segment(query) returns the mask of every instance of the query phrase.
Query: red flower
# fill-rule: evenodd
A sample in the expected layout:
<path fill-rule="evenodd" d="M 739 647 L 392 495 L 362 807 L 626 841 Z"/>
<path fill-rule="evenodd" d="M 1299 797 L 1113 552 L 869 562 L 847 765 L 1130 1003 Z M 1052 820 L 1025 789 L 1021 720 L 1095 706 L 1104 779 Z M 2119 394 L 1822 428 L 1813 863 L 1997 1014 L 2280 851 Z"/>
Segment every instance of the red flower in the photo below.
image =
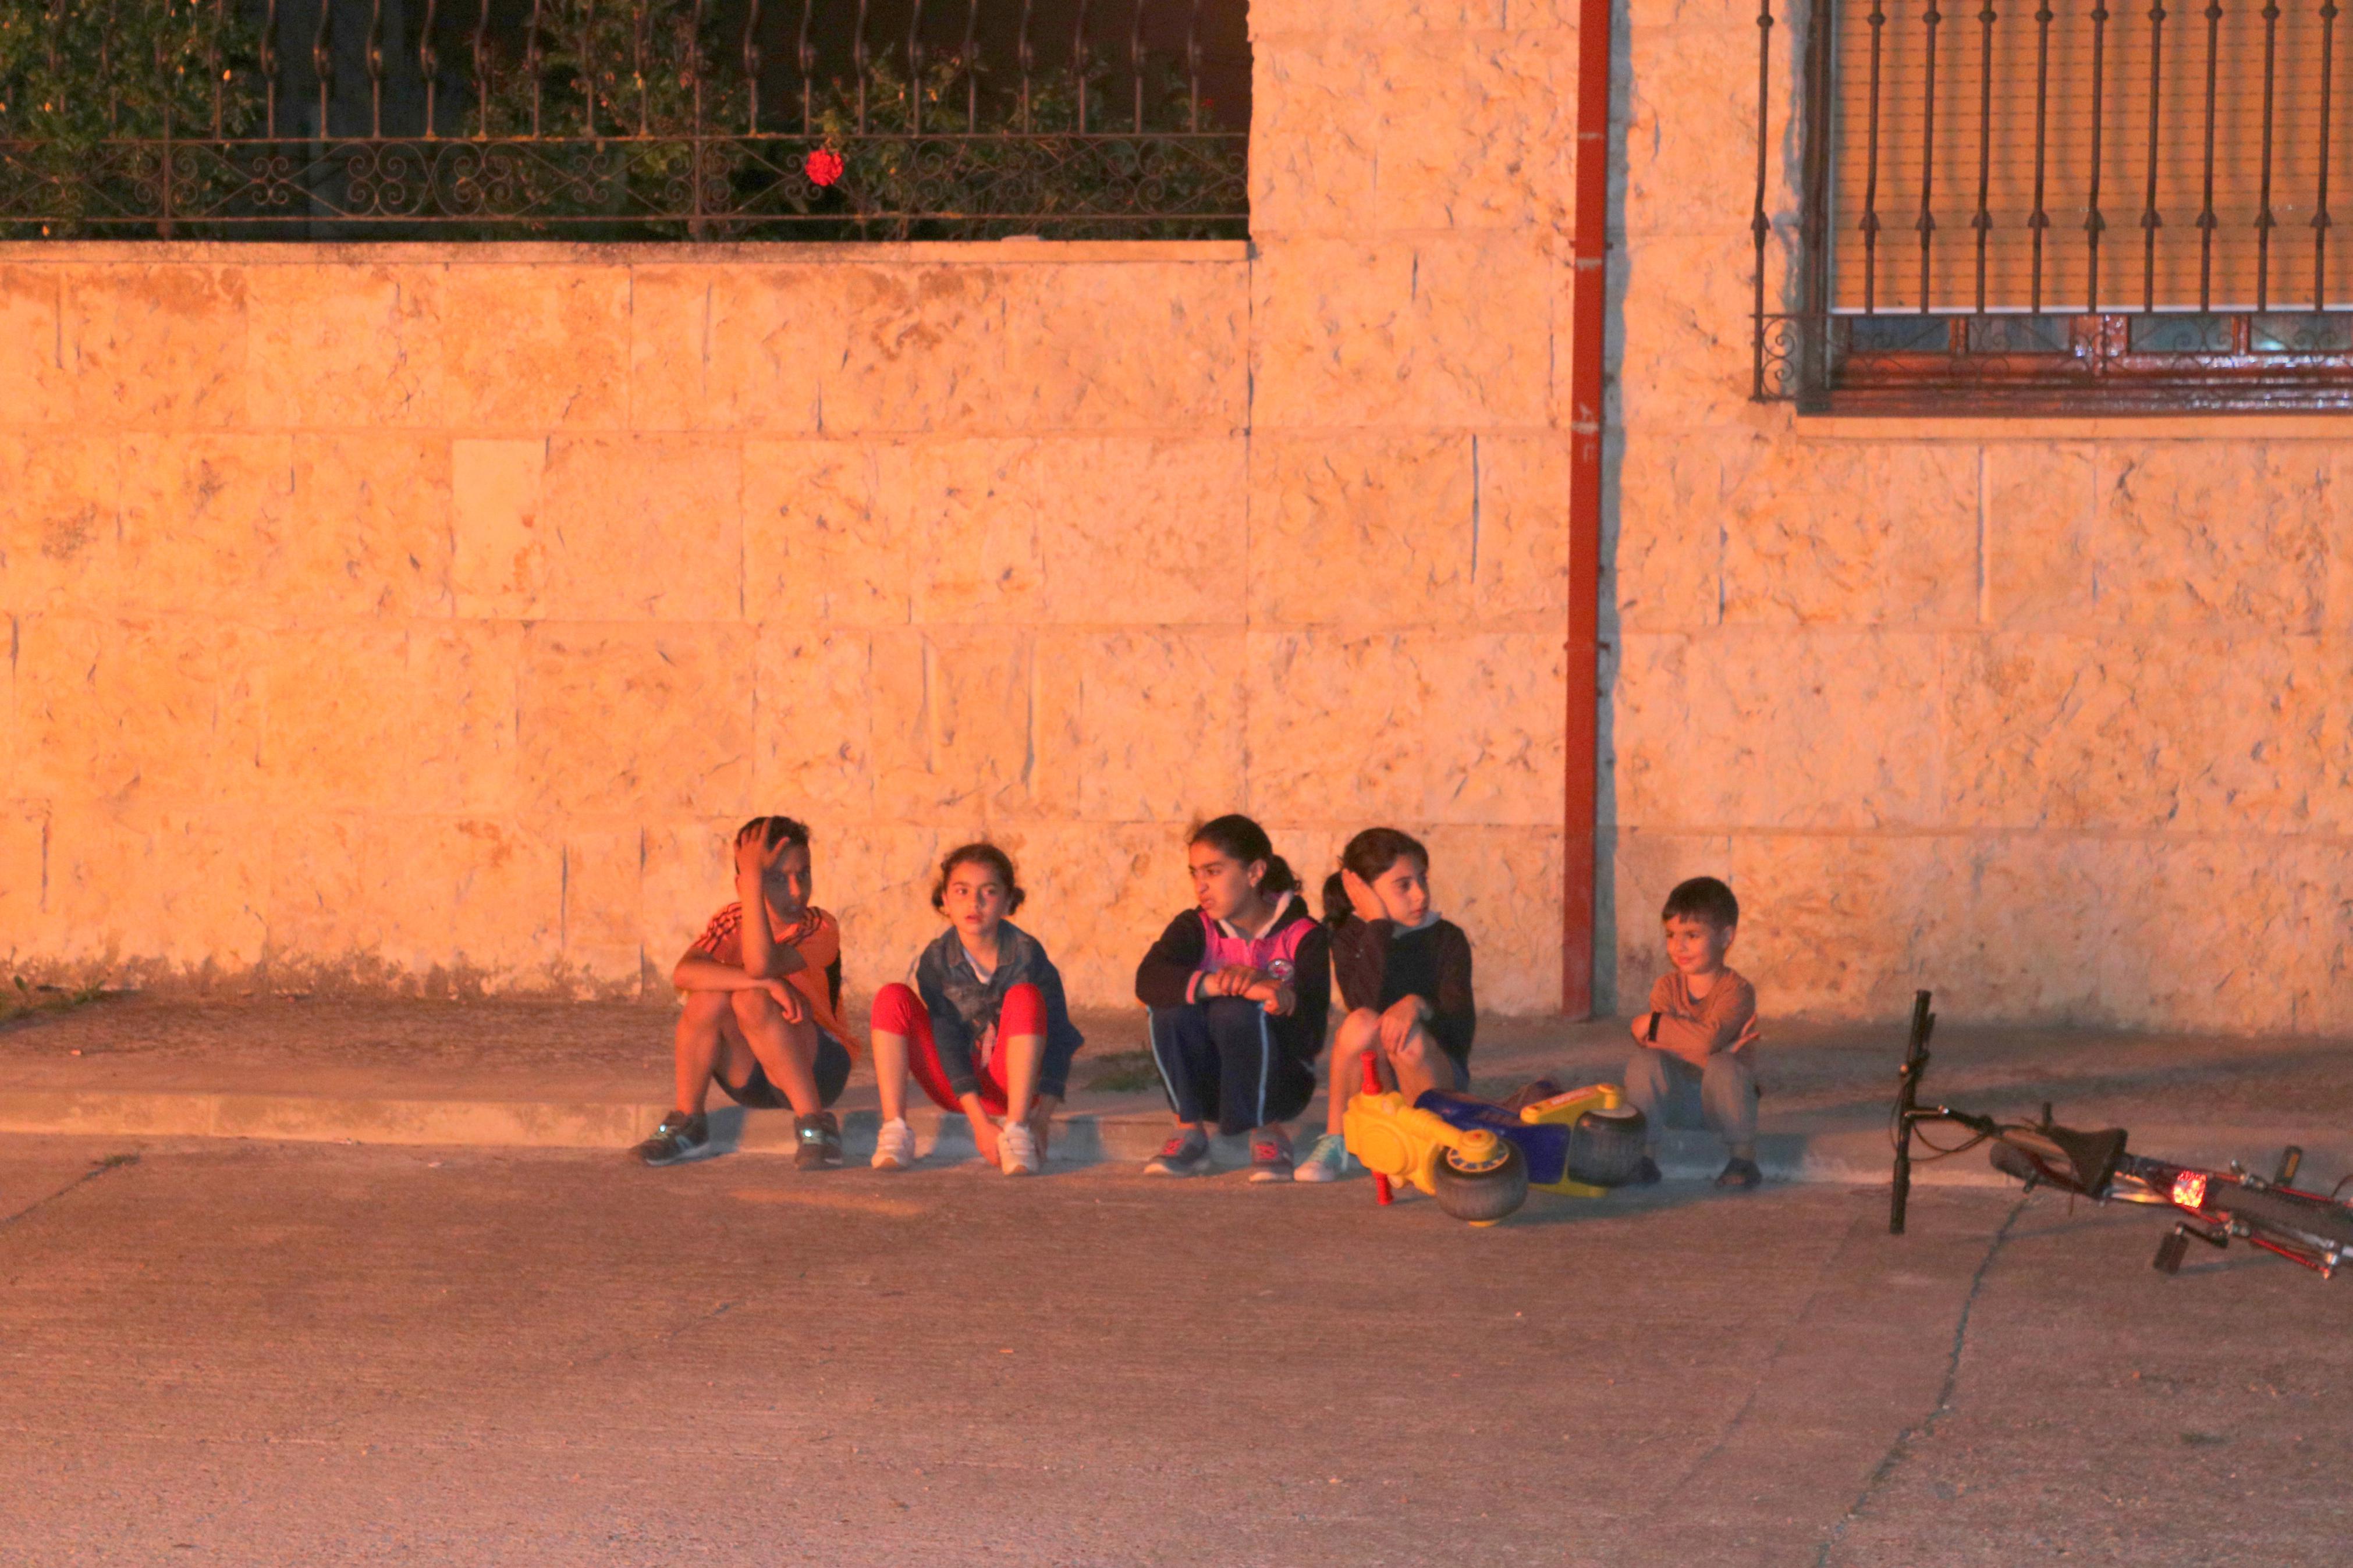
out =
<path fill-rule="evenodd" d="M 839 181 L 844 171 L 844 161 L 838 153 L 828 149 L 821 148 L 809 153 L 805 162 L 805 172 L 811 182 L 818 187 L 829 187 Z"/>

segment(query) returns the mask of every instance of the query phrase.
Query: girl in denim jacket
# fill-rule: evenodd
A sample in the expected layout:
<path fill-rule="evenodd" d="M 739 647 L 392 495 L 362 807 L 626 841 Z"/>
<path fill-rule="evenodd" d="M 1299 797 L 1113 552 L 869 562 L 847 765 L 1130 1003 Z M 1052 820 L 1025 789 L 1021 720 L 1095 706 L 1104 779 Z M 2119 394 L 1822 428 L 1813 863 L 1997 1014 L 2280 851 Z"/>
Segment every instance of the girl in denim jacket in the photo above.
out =
<path fill-rule="evenodd" d="M 1039 942 L 1007 919 L 1025 901 L 1009 857 L 991 843 L 958 846 L 943 859 L 931 902 L 951 923 L 917 958 L 913 986 L 892 983 L 877 993 L 871 1015 L 871 1042 L 883 1121 L 872 1163 L 877 1170 L 899 1170 L 914 1163 L 913 1137 L 903 1115 L 909 1072 L 942 1110 L 964 1111 L 981 1155 L 1009 1175 L 1035 1173 L 1046 1156 L 1052 1112 L 1065 1096 L 1069 1065 L 1084 1040 L 1071 1020 L 1060 975 Z"/>

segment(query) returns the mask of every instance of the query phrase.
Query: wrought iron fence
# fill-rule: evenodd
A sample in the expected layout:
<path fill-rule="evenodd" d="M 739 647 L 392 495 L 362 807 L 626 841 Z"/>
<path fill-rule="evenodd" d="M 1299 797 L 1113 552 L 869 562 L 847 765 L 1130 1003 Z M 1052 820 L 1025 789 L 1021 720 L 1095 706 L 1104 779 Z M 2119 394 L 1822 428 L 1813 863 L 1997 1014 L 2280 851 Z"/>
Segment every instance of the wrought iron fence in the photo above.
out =
<path fill-rule="evenodd" d="M 2215 0 L 2173 12 L 2163 0 L 2116 10 L 2103 0 L 1982 0 L 1972 9 L 1938 0 L 1790 0 L 1798 25 L 1777 99 L 1775 4 L 1760 0 L 1752 395 L 1818 411 L 1943 412 L 1957 405 L 2023 411 L 2353 406 L 2353 247 L 2335 243 L 2331 201 L 2346 134 L 2337 0 Z"/>
<path fill-rule="evenodd" d="M 0 0 L 0 237 L 770 239 L 1054 237 L 1240 237 L 1245 232 L 1249 67 L 1237 0 Z"/>

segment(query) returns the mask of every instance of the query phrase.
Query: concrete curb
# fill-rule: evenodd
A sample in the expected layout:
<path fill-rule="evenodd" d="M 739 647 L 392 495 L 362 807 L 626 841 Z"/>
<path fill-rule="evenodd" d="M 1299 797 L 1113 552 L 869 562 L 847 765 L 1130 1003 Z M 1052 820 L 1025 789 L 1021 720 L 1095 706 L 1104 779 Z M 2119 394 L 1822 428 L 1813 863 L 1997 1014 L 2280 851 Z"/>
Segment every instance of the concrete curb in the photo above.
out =
<path fill-rule="evenodd" d="M 0 1132 L 142 1138 L 195 1137 L 382 1144 L 625 1151 L 657 1124 L 668 1107 L 661 1101 L 467 1100 L 315 1096 L 278 1093 L 0 1089 Z M 1892 1153 L 1883 1128 L 1851 1126 L 1809 1131 L 1767 1131 L 1758 1138 L 1759 1164 L 1774 1181 L 1857 1185 L 1886 1183 Z M 1153 1111 L 1080 1112 L 1059 1118 L 1051 1152 L 1056 1164 L 1139 1163 L 1155 1153 L 1170 1131 L 1166 1115 Z M 2294 1134 L 2274 1128 L 2153 1125 L 2134 1131 L 2133 1148 L 2180 1161 L 2221 1165 L 2234 1158 L 2265 1170 Z M 792 1118 L 780 1111 L 747 1112 L 730 1106 L 712 1110 L 713 1152 L 780 1153 L 793 1147 Z M 976 1154 L 965 1121 L 927 1105 L 910 1111 L 921 1157 L 944 1163 L 970 1160 Z M 1662 1141 L 1661 1165 L 1670 1180 L 1712 1178 L 1722 1164 L 1722 1148 L 1705 1134 L 1669 1132 Z M 2000 1186 L 2008 1182 L 1974 1152 L 1915 1166 L 1915 1181 L 1927 1185 Z M 847 1158 L 861 1163 L 871 1154 L 880 1116 L 871 1110 L 849 1110 L 842 1116 Z M 2336 1138 L 2322 1145 L 2306 1138 L 2307 1169 L 2334 1175 L 2353 1169 L 2353 1142 Z M 1248 1152 L 1240 1139 L 1219 1139 L 1214 1153 L 1221 1169 L 1247 1164 Z"/>

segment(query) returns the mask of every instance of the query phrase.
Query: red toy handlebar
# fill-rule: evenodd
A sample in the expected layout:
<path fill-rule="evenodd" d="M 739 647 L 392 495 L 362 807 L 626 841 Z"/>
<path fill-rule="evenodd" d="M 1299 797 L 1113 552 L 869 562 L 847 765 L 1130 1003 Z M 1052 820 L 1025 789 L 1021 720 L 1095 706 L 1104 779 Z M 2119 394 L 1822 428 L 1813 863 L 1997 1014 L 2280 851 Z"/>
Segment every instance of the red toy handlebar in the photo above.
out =
<path fill-rule="evenodd" d="M 1375 1063 L 1372 1050 L 1368 1048 L 1360 1058 L 1362 1066 L 1364 1092 L 1377 1095 L 1383 1091 Z M 1388 1205 L 1393 1204 L 1393 1194 L 1388 1176 L 1376 1173 L 1374 1178 L 1377 1205 Z"/>

